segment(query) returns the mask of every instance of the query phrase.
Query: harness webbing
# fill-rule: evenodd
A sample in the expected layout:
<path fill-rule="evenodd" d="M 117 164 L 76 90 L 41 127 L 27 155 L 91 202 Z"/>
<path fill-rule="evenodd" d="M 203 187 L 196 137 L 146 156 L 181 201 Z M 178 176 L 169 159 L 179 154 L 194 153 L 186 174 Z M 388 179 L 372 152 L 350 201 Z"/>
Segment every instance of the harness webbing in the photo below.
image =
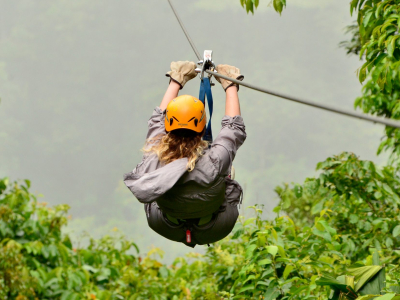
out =
<path fill-rule="evenodd" d="M 213 112 L 213 100 L 210 81 L 209 78 L 205 77 L 201 80 L 199 96 L 199 100 L 203 102 L 205 108 L 206 104 L 205 103 L 205 98 L 207 98 L 208 107 L 209 111 L 209 118 L 208 123 L 206 127 L 205 136 L 204 134 L 203 140 L 208 141 L 211 143 L 213 141 L 211 121 Z"/>

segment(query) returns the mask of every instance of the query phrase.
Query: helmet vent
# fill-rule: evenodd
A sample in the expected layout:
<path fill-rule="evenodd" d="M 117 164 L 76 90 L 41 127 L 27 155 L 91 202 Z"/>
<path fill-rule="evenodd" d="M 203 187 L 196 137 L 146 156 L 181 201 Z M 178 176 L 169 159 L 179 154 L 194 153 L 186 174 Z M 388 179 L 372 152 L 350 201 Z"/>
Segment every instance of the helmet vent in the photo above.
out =
<path fill-rule="evenodd" d="M 198 119 L 195 119 L 194 122 L 196 128 L 198 124 Z"/>

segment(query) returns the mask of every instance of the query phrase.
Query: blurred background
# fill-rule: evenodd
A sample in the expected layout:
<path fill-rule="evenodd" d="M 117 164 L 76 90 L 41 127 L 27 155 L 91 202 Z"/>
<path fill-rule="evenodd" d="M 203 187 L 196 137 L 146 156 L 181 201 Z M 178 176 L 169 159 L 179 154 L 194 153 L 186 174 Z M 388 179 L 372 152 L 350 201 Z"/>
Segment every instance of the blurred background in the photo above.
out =
<path fill-rule="evenodd" d="M 72 220 L 67 230 L 77 236 L 86 231 L 96 238 L 118 228 L 138 244 L 142 252 L 146 252 L 153 246 L 171 250 L 165 257 L 167 261 L 193 250 L 183 245 L 169 241 L 159 236 L 148 227 L 142 206 L 122 183 L 123 174 L 131 171 L 140 160 L 148 119 L 154 107 L 159 104 L 168 84 L 165 74 L 172 60 L 197 60 L 167 3 L 160 0 L 132 1 L 83 0 L 79 1 L 55 0 L 0 0 L 0 177 L 8 176 L 12 179 L 31 179 L 35 193 L 44 195 L 39 200 L 53 205 L 63 203 L 70 205 Z M 347 38 L 344 28 L 353 22 L 348 10 L 348 0 L 290 0 L 281 17 L 268 5 L 269 1 L 262 1 L 255 15 L 247 14 L 238 1 L 222 0 L 172 0 L 199 50 L 212 49 L 214 62 L 234 65 L 240 68 L 247 82 L 306 99 L 350 109 L 362 88 L 355 73 L 362 63 L 354 56 L 348 56 L 338 44 Z M 278 200 L 273 188 L 283 183 L 301 182 L 307 177 L 316 176 L 315 163 L 342 151 L 353 151 L 363 159 L 385 162 L 385 157 L 375 155 L 384 127 L 306 107 L 241 87 L 239 92 L 248 138 L 235 159 L 237 178 L 246 191 L 242 208 L 258 203 L 264 205 L 267 216 L 272 217 L 272 210 Z M 213 121 L 214 135 L 218 132 L 224 112 L 224 92 L 218 83 L 213 89 L 215 105 Z M 188 83 L 182 93 L 198 96 L 199 78 Z M 204 251 L 203 246 L 197 246 L 194 251 Z"/>

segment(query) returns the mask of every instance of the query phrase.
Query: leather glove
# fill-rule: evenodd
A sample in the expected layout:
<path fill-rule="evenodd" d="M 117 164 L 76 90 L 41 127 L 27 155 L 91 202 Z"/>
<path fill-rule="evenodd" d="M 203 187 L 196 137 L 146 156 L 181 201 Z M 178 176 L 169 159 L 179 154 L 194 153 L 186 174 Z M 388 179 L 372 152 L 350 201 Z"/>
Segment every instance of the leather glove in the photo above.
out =
<path fill-rule="evenodd" d="M 244 76 L 240 74 L 240 69 L 237 68 L 233 66 L 220 64 L 216 67 L 216 71 L 222 75 L 238 80 L 242 81 L 244 78 Z M 239 87 L 237 84 L 233 83 L 230 81 L 214 76 L 219 83 L 221 83 L 222 86 L 225 91 L 229 87 L 233 85 L 235 85 L 239 91 Z"/>
<path fill-rule="evenodd" d="M 197 65 L 193 62 L 185 61 L 179 61 L 175 62 L 171 62 L 170 69 L 171 67 L 171 71 L 167 72 L 166 75 L 167 77 L 181 85 L 181 90 L 186 83 L 186 82 L 192 79 L 198 75 L 195 71 Z"/>

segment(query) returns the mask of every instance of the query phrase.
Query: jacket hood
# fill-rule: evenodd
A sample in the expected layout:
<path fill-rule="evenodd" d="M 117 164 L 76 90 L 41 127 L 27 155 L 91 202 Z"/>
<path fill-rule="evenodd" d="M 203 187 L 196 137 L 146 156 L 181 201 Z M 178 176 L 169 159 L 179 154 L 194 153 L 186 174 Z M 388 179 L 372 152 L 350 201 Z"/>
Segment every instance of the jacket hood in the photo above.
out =
<path fill-rule="evenodd" d="M 175 184 L 187 171 L 188 158 L 183 158 L 174 161 L 162 167 L 150 172 L 143 174 L 137 174 L 136 169 L 131 172 L 124 175 L 124 183 L 141 203 L 149 203 L 154 201 L 170 190 Z"/>

